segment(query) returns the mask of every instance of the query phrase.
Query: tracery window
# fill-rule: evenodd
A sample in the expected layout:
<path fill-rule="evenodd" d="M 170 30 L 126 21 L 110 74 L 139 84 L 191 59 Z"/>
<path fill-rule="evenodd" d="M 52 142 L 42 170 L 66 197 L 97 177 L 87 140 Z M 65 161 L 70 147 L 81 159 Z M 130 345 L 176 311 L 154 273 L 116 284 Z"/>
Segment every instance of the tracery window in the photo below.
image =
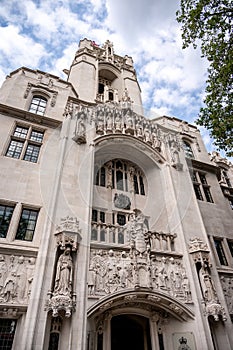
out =
<path fill-rule="evenodd" d="M 95 185 L 115 189 L 126 192 L 133 190 L 135 194 L 145 195 L 144 176 L 142 172 L 137 166 L 132 163 L 125 160 L 113 159 L 115 160 L 110 161 L 106 163 L 97 171 L 95 179 Z"/>

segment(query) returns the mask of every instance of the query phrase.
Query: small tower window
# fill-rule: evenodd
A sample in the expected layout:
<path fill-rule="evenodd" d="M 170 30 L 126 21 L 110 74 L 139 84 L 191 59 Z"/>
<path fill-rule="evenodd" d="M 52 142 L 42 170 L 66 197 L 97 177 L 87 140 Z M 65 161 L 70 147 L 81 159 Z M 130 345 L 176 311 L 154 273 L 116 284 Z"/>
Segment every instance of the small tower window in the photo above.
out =
<path fill-rule="evenodd" d="M 113 92 L 109 91 L 109 101 L 113 101 L 114 99 L 114 97 Z"/>
<path fill-rule="evenodd" d="M 185 154 L 186 157 L 189 158 L 194 158 L 194 156 L 191 146 L 187 141 L 183 141 L 183 147 Z"/>
<path fill-rule="evenodd" d="M 31 112 L 40 115 L 44 115 L 47 103 L 47 99 L 41 96 L 37 95 L 33 97 L 31 103 L 29 110 L 29 112 Z"/>
<path fill-rule="evenodd" d="M 100 83 L 99 82 L 98 92 L 99 94 L 103 94 L 104 92 L 104 84 Z"/>

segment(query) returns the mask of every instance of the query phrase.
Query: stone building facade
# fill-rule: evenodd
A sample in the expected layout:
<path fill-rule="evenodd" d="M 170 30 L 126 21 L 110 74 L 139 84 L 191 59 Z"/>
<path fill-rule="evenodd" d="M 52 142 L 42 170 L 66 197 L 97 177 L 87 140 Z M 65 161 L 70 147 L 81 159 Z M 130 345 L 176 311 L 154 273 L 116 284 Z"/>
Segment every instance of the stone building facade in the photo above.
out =
<path fill-rule="evenodd" d="M 138 81 L 131 57 L 115 55 L 112 43 L 107 41 L 101 48 L 85 38 L 80 44 L 65 80 L 47 73 L 22 67 L 8 75 L 0 91 L 0 164 L 0 349 L 39 350 L 117 350 L 174 350 L 183 349 L 202 350 L 233 349 L 232 321 L 233 317 L 233 178 L 232 165 L 216 152 L 208 155 L 198 129 L 184 121 L 165 116 L 154 119 L 144 118 Z"/>

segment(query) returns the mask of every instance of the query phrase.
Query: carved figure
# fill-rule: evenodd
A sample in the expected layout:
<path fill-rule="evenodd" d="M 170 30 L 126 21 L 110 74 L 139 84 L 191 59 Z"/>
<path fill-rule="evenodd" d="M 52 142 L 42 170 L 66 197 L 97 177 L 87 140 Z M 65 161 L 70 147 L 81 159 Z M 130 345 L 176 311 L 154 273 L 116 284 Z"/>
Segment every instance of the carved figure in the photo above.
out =
<path fill-rule="evenodd" d="M 206 266 L 203 264 L 199 272 L 200 280 L 203 293 L 204 299 L 209 302 L 210 301 L 215 301 L 216 299 L 216 292 L 210 275 Z"/>
<path fill-rule="evenodd" d="M 54 295 L 58 294 L 61 295 L 70 295 L 72 288 L 72 281 L 73 265 L 72 258 L 70 255 L 70 249 L 71 248 L 67 247 L 62 255 L 59 257 L 57 265 L 55 283 L 54 291 Z"/>
<path fill-rule="evenodd" d="M 5 261 L 5 257 L 2 255 L 0 255 L 0 295 L 1 295 L 5 282 L 7 270 L 7 265 Z"/>

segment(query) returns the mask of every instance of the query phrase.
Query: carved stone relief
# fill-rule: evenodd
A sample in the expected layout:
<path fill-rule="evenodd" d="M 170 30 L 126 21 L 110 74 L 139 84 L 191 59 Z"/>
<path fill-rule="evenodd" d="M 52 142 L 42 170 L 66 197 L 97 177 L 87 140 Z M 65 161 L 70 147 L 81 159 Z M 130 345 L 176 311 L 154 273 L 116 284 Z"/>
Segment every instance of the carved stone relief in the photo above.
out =
<path fill-rule="evenodd" d="M 129 288 L 145 288 L 156 291 L 159 290 L 164 292 L 186 302 L 191 302 L 191 293 L 189 285 L 189 281 L 181 258 L 157 255 L 154 251 L 151 251 L 151 236 L 145 221 L 144 215 L 140 212 L 132 215 L 129 222 L 126 226 L 126 233 L 128 237 L 128 245 L 123 249 L 98 249 L 92 248 L 90 254 L 90 259 L 88 281 L 88 290 L 90 296 L 101 296 L 121 290 Z"/>
<path fill-rule="evenodd" d="M 233 275 L 222 275 L 220 278 L 221 283 L 227 306 L 228 306 L 228 310 L 229 314 L 233 315 Z"/>
<path fill-rule="evenodd" d="M 31 287 L 33 279 L 35 266 L 35 257 L 29 257 L 13 255 L 0 255 L 0 302 L 10 304 L 27 304 L 31 291 Z"/>

